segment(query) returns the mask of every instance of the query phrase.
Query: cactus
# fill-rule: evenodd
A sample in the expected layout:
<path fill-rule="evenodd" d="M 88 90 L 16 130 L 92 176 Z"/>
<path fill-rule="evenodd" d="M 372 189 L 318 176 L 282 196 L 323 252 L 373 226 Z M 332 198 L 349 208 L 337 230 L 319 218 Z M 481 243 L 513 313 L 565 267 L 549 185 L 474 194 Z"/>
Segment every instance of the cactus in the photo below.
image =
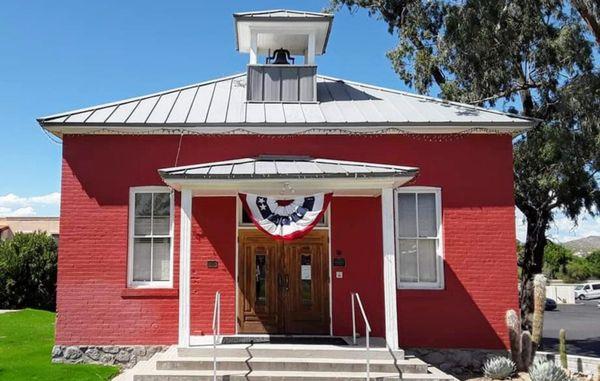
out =
<path fill-rule="evenodd" d="M 517 314 L 514 310 L 508 310 L 506 314 L 506 322 L 508 330 L 511 350 L 511 356 L 517 367 L 517 370 L 522 371 L 527 371 L 533 358 L 532 353 L 532 340 L 530 332 L 521 330 L 521 321 Z"/>
<path fill-rule="evenodd" d="M 559 334 L 559 354 L 561 366 L 566 369 L 568 369 L 568 365 L 566 347 L 566 332 L 564 329 L 560 329 Z"/>
<path fill-rule="evenodd" d="M 510 378 L 516 371 L 516 365 L 512 360 L 505 357 L 497 356 L 486 361 L 483 367 L 483 372 L 485 377 L 496 380 L 504 380 Z"/>
<path fill-rule="evenodd" d="M 533 358 L 533 343 L 531 333 L 528 331 L 523 331 L 521 335 L 521 358 L 522 370 L 527 371 L 530 366 Z"/>
<path fill-rule="evenodd" d="M 534 308 L 532 332 L 522 330 L 522 326 L 520 318 L 514 310 L 508 310 L 506 314 L 506 322 L 509 337 L 511 356 L 519 371 L 527 371 L 535 357 L 535 353 L 541 342 L 543 326 L 543 316 L 545 308 L 546 290 L 546 277 L 541 274 L 537 274 L 534 279 Z"/>
<path fill-rule="evenodd" d="M 509 341 L 510 347 L 511 357 L 513 361 L 517 366 L 521 370 L 520 361 L 520 345 L 521 327 L 520 320 L 517 314 L 514 310 L 508 310 L 506 313 L 506 323 L 508 330 Z"/>
<path fill-rule="evenodd" d="M 543 328 L 543 320 L 545 308 L 546 296 L 546 288 L 547 278 L 542 274 L 537 274 L 534 278 L 534 308 L 531 337 L 533 342 L 532 347 L 532 357 L 534 357 L 536 351 L 540 346 L 542 340 Z"/>

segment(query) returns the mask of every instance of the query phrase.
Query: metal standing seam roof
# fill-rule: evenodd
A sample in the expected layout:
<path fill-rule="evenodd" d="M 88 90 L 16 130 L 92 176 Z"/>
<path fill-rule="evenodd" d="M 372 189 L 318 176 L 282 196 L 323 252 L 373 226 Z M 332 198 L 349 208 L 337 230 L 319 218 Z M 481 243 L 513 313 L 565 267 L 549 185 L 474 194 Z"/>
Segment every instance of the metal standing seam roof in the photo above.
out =
<path fill-rule="evenodd" d="M 187 166 L 161 169 L 158 171 L 162 178 L 167 179 L 262 179 L 266 178 L 275 179 L 342 178 L 368 178 L 413 177 L 418 174 L 418 168 L 370 163 L 323 159 L 304 156 L 276 156 L 264 155 L 256 158 L 246 158 L 226 161 L 205 163 Z"/>
<path fill-rule="evenodd" d="M 350 128 L 354 127 L 405 128 L 418 132 L 427 132 L 433 130 L 437 133 L 456 132 L 456 127 L 467 129 L 480 128 L 503 132 L 516 132 L 532 126 L 536 121 L 511 114 L 443 100 L 325 76 L 317 75 L 317 102 L 297 103 L 246 102 L 246 74 L 243 73 L 210 81 L 120 101 L 38 118 L 41 126 L 56 134 L 69 133 L 71 127 L 108 127 L 126 134 L 129 127 L 198 127 L 197 131 L 202 133 L 202 127 L 224 127 L 220 129 L 206 129 L 206 133 L 221 133 L 239 128 L 259 126 L 285 128 L 289 127 L 316 128 Z M 269 133 L 269 128 L 264 128 L 265 133 Z M 292 133 L 300 129 L 283 132 Z"/>

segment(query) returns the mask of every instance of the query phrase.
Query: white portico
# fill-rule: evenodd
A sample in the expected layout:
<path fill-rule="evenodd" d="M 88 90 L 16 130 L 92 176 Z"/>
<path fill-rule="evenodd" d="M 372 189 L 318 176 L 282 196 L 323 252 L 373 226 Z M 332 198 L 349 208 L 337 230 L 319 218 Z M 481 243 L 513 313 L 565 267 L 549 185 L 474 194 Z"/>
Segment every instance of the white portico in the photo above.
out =
<path fill-rule="evenodd" d="M 287 198 L 319 192 L 331 192 L 336 196 L 381 196 L 383 252 L 383 274 L 385 304 L 386 341 L 391 348 L 398 348 L 395 289 L 396 281 L 394 255 L 394 212 L 393 190 L 414 178 L 418 172 L 417 168 L 358 162 L 331 160 L 297 156 L 263 156 L 256 158 L 250 158 L 163 169 L 159 172 L 166 184 L 181 192 L 180 255 L 180 276 L 179 347 L 190 347 L 190 260 L 191 238 L 192 197 L 235 196 L 241 192 L 276 195 Z"/>

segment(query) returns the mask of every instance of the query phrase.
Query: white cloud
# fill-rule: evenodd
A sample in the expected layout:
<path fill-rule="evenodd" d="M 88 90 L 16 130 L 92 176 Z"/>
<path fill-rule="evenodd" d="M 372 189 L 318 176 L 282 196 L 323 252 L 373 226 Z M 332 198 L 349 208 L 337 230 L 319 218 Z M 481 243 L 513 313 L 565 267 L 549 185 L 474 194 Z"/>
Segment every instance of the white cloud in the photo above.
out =
<path fill-rule="evenodd" d="M 11 193 L 4 195 L 0 195 L 0 216 L 32 216 L 40 214 L 42 211 L 45 214 L 57 214 L 60 203 L 60 192 L 54 192 L 48 194 L 29 197 L 24 197 Z"/>
<path fill-rule="evenodd" d="M 547 235 L 551 240 L 562 242 L 586 237 L 592 235 L 600 235 L 600 217 L 595 217 L 590 215 L 584 211 L 578 218 L 576 224 L 561 212 L 557 212 L 548 230 Z M 516 222 L 517 238 L 524 243 L 526 235 L 526 225 L 523 214 L 516 208 L 515 216 Z"/>
<path fill-rule="evenodd" d="M 19 208 L 11 211 L 9 216 L 16 217 L 27 217 L 34 216 L 37 214 L 34 209 L 33 207 L 22 207 L 24 208 Z"/>

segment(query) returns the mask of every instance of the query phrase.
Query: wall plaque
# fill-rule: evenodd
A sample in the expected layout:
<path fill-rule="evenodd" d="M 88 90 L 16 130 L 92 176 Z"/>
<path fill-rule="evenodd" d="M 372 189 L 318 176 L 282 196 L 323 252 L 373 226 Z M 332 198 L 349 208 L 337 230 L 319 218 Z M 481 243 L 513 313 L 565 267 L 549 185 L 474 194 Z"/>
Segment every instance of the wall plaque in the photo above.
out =
<path fill-rule="evenodd" d="M 218 268 L 218 261 L 214 260 L 208 260 L 207 263 L 207 268 Z"/>
<path fill-rule="evenodd" d="M 334 258 L 333 261 L 333 266 L 340 267 L 345 267 L 346 261 L 345 263 L 345 258 Z"/>

